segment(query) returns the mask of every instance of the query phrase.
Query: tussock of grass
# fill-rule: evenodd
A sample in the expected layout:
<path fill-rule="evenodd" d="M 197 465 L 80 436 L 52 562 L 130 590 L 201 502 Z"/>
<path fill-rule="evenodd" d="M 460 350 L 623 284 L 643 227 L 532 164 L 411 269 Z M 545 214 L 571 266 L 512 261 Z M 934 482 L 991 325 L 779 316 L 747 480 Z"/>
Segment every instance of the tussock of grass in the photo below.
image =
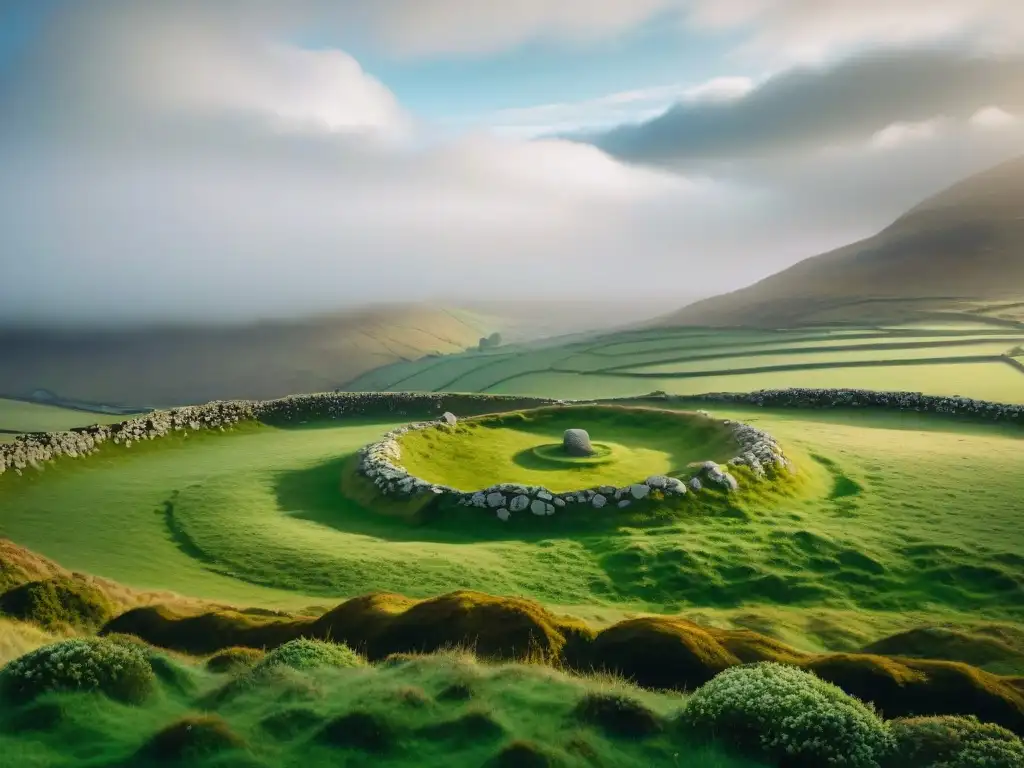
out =
<path fill-rule="evenodd" d="M 399 745 L 399 736 L 392 724 L 381 714 L 365 711 L 353 711 L 335 718 L 328 722 L 320 732 L 320 738 L 334 746 L 365 751 L 379 754 L 394 751 Z"/>
<path fill-rule="evenodd" d="M 167 726 L 152 736 L 140 750 L 139 756 L 148 759 L 157 760 L 194 761 L 214 753 L 246 748 L 245 741 L 235 733 L 219 715 L 204 714 L 186 716 Z"/>
<path fill-rule="evenodd" d="M 575 710 L 576 716 L 582 721 L 595 726 L 612 736 L 631 738 L 642 738 L 660 732 L 664 727 L 663 720 L 637 700 L 620 694 L 598 693 L 590 693 L 585 696 Z"/>
<path fill-rule="evenodd" d="M 503 747 L 488 764 L 488 768 L 553 768 L 562 764 L 551 752 L 532 741 L 523 740 L 515 740 Z"/>
<path fill-rule="evenodd" d="M 232 647 L 219 652 L 207 660 L 206 669 L 212 672 L 220 674 L 229 674 L 251 668 L 263 659 L 265 654 L 262 650 L 242 647 Z"/>

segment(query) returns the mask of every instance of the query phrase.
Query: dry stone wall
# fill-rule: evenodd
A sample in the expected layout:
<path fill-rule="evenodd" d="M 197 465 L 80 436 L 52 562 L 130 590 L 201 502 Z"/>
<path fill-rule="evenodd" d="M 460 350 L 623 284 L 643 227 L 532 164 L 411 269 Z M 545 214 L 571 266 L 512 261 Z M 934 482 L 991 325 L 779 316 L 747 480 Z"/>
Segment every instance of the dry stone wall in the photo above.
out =
<path fill-rule="evenodd" d="M 45 463 L 61 457 L 78 458 L 97 453 L 105 443 L 128 447 L 176 433 L 186 434 L 203 430 L 224 430 L 239 423 L 258 420 L 273 424 L 297 424 L 310 421 L 361 416 L 401 417 L 438 414 L 450 409 L 476 414 L 554 404 L 561 402 L 547 399 L 493 396 L 404 393 L 324 393 L 288 397 L 269 401 L 216 401 L 204 405 L 183 407 L 143 414 L 116 424 L 84 427 L 65 432 L 37 433 L 18 436 L 12 443 L 0 444 L 0 476 L 9 471 L 18 474 L 29 468 L 41 468 Z"/>
<path fill-rule="evenodd" d="M 807 408 L 818 409 L 849 408 L 870 408 L 942 414 L 1001 422 L 1009 422 L 1024 425 L 1024 405 L 1003 404 L 957 396 L 935 396 L 919 393 L 899 391 L 888 392 L 852 389 L 813 389 L 792 388 L 776 390 L 763 390 L 747 393 L 712 393 L 678 399 L 744 403 L 767 407 Z M 675 397 L 662 393 L 652 393 L 661 398 L 670 399 Z"/>
<path fill-rule="evenodd" d="M 527 513 L 537 516 L 550 516 L 567 507 L 582 506 L 598 509 L 607 507 L 626 508 L 658 492 L 669 498 L 700 492 L 706 488 L 716 488 L 730 493 L 739 489 L 739 483 L 728 467 L 746 466 L 759 481 L 782 472 L 796 471 L 779 444 L 770 435 L 750 425 L 726 421 L 722 423 L 731 428 L 740 448 L 739 453 L 724 466 L 712 461 L 704 462 L 687 482 L 675 477 L 654 475 L 622 487 L 606 485 L 567 492 L 557 493 L 541 486 L 529 486 L 512 483 L 495 484 L 481 489 L 459 489 L 425 480 L 409 473 L 401 464 L 402 450 L 401 437 L 413 431 L 447 428 L 458 421 L 453 413 L 445 413 L 440 419 L 404 425 L 386 434 L 380 440 L 365 447 L 360 454 L 359 472 L 376 486 L 382 494 L 404 498 L 411 498 L 427 494 L 453 501 L 459 505 L 493 511 L 497 518 L 507 522 L 514 514 Z"/>

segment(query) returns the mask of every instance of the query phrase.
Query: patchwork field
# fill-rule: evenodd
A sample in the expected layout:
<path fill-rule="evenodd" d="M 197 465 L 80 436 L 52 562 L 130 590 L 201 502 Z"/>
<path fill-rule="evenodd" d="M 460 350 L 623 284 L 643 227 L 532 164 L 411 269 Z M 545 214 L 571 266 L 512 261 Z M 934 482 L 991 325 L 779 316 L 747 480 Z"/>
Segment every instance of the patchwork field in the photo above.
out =
<path fill-rule="evenodd" d="M 1024 403 L 1024 370 L 1019 363 L 1024 326 L 976 322 L 924 324 L 875 328 L 869 327 L 806 328 L 789 330 L 655 329 L 609 335 L 587 341 L 539 349 L 516 347 L 484 355 L 468 353 L 378 369 L 367 378 L 357 378 L 344 388 L 353 391 L 459 391 L 569 398 L 632 397 L 656 390 L 685 396 L 714 391 L 749 391 L 766 388 L 853 388 L 918 391 L 927 394 L 969 396 L 1001 402 Z"/>

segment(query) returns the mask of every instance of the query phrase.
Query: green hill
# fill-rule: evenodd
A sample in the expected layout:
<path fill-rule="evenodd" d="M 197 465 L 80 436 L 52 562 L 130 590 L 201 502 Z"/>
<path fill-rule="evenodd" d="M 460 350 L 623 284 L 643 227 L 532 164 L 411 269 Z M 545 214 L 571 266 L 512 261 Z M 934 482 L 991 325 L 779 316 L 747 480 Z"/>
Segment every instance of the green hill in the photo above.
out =
<path fill-rule="evenodd" d="M 975 175 L 922 202 L 873 237 L 803 261 L 751 286 L 687 306 L 659 320 L 658 325 L 785 326 L 838 321 L 920 319 L 952 314 L 987 318 L 991 322 L 1024 320 L 1024 156 Z"/>

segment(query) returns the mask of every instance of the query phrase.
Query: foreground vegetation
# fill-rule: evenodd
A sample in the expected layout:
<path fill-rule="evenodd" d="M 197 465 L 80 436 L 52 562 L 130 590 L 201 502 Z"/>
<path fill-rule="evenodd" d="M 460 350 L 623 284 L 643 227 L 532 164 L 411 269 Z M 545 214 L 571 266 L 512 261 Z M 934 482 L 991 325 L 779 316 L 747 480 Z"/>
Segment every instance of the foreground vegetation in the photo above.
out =
<path fill-rule="evenodd" d="M 1024 745 L 1010 730 L 972 718 L 955 716 L 884 719 L 873 709 L 810 673 L 777 662 L 748 665 L 724 671 L 691 693 L 652 692 L 604 675 L 573 676 L 531 663 L 483 663 L 470 653 L 393 654 L 372 665 L 344 644 L 302 639 L 287 642 L 267 652 L 238 647 L 198 657 L 160 651 L 131 635 L 110 634 L 103 638 L 73 639 L 45 645 L 8 663 L 0 672 L 0 747 L 6 759 L 20 766 L 245 766 L 409 765 L 424 766 L 478 765 L 499 767 L 688 765 L 703 768 L 755 768 L 759 766 L 885 768 L 910 765 L 955 768 L 1015 768 L 1024 758 Z"/>

